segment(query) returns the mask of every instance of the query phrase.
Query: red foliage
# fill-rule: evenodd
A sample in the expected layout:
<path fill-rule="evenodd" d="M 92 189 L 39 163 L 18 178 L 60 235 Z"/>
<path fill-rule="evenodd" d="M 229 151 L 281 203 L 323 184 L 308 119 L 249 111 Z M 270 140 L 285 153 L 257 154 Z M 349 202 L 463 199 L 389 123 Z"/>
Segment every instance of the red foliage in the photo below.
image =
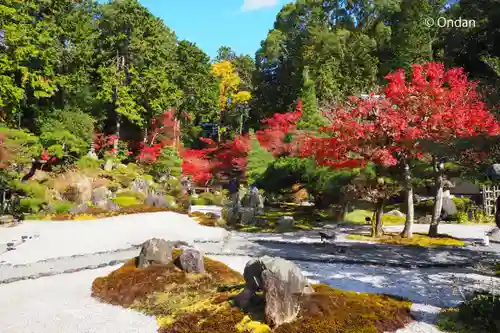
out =
<path fill-rule="evenodd" d="M 115 135 L 106 135 L 102 133 L 96 132 L 94 136 L 93 144 L 95 152 L 99 155 L 103 155 L 107 153 L 115 154 L 117 152 L 115 148 L 114 150 L 114 145 L 115 141 L 119 139 L 119 136 Z"/>
<path fill-rule="evenodd" d="M 204 138 L 199 139 L 209 146 L 203 149 L 187 149 L 182 152 L 182 156 L 183 160 L 182 164 L 183 174 L 191 176 L 194 182 L 200 185 L 204 185 L 214 178 L 220 178 L 231 173 L 234 168 L 244 171 L 246 167 L 247 161 L 247 155 L 250 145 L 250 139 L 248 135 L 236 137 L 234 141 L 229 141 L 217 145 L 213 140 Z"/>
<path fill-rule="evenodd" d="M 260 144 L 274 155 L 279 156 L 285 154 L 292 154 L 298 151 L 297 146 L 298 148 L 297 142 L 301 141 L 300 139 L 303 133 L 296 130 L 296 123 L 302 115 L 302 102 L 300 99 L 297 104 L 295 112 L 283 113 L 276 113 L 270 118 L 265 119 L 261 122 L 267 127 L 264 129 L 256 132 L 256 136 Z M 285 140 L 290 136 L 294 136 L 293 139 L 288 142 Z"/>
<path fill-rule="evenodd" d="M 165 112 L 157 118 L 152 120 L 152 129 L 146 140 L 146 142 L 139 145 L 139 153 L 136 158 L 139 162 L 148 164 L 155 162 L 160 155 L 163 148 L 167 146 L 177 145 L 179 149 L 180 138 L 180 123 L 176 118 L 174 109 L 167 112 Z"/>
<path fill-rule="evenodd" d="M 389 82 L 385 90 L 385 97 L 380 99 L 362 99 L 354 97 L 345 105 L 340 105 L 327 112 L 330 124 L 321 130 L 329 137 L 320 137 L 308 138 L 302 148 L 302 156 L 314 156 L 322 164 L 334 164 L 355 157 L 387 166 L 396 165 L 398 161 L 394 153 L 399 153 L 408 158 L 422 158 L 421 141 L 426 140 L 441 143 L 448 143 L 455 139 L 485 134 L 496 135 L 500 133 L 500 127 L 481 100 L 476 90 L 476 82 L 469 82 L 462 68 L 454 68 L 446 71 L 443 65 L 438 63 L 429 63 L 424 65 L 414 65 L 411 80 L 407 81 L 403 69 L 385 76 Z"/>

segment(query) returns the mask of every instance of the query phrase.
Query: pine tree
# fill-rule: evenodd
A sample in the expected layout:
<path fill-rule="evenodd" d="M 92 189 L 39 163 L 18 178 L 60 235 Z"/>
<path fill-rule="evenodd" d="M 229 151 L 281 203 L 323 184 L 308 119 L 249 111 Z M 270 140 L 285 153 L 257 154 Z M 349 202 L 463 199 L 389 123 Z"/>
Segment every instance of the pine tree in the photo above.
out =
<path fill-rule="evenodd" d="M 324 124 L 324 120 L 320 113 L 318 106 L 315 86 L 315 82 L 310 76 L 308 67 L 306 67 L 303 72 L 303 87 L 301 93 L 302 109 L 302 113 L 301 117 L 298 122 L 297 127 L 298 129 L 307 130 L 314 130 L 323 124 Z"/>
<path fill-rule="evenodd" d="M 274 160 L 272 153 L 262 147 L 256 137 L 254 132 L 252 131 L 250 132 L 251 144 L 250 150 L 248 155 L 247 172 L 248 179 L 249 183 L 255 182 L 266 170 L 269 164 L 273 162 Z"/>

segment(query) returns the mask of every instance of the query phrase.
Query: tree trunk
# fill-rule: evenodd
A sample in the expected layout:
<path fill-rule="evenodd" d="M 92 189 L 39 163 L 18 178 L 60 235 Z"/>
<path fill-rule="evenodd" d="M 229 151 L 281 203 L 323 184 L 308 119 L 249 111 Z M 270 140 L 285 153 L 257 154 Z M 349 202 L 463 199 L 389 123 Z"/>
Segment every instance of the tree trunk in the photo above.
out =
<path fill-rule="evenodd" d="M 383 235 L 383 224 L 382 220 L 384 209 L 384 200 L 382 199 L 378 201 L 376 207 L 375 218 L 372 222 L 372 237 L 379 237 Z"/>
<path fill-rule="evenodd" d="M 431 221 L 428 235 L 431 237 L 437 237 L 438 233 L 438 229 L 442 208 L 443 203 L 444 181 L 443 171 L 441 169 L 439 165 L 439 161 L 433 156 L 433 165 L 435 176 L 436 193 L 434 201 L 433 212 Z"/>
<path fill-rule="evenodd" d="M 349 201 L 344 201 L 346 202 L 343 202 L 337 219 L 340 221 L 344 221 L 345 219 L 345 218 L 349 204 Z"/>
<path fill-rule="evenodd" d="M 407 214 L 404 229 L 401 235 L 405 238 L 410 238 L 414 235 L 412 231 L 414 222 L 414 206 L 413 197 L 414 195 L 413 190 L 413 186 L 411 182 L 411 174 L 410 167 L 406 158 L 403 162 L 404 170 L 404 180 L 406 199 Z"/>

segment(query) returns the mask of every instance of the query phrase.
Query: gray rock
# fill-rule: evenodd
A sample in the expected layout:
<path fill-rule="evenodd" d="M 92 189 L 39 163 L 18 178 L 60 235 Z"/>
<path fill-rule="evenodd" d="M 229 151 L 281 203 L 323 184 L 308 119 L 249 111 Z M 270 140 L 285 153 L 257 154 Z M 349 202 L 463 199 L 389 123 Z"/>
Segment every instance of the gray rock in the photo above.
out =
<path fill-rule="evenodd" d="M 292 322 L 297 317 L 300 307 L 296 297 L 291 291 L 286 281 L 281 280 L 278 276 L 267 270 L 264 270 L 262 277 L 264 281 L 265 297 L 265 320 L 268 325 L 275 327 L 282 325 L 282 324 Z"/>
<path fill-rule="evenodd" d="M 72 208 L 71 207 L 70 213 L 73 214 L 80 214 L 84 213 L 88 211 L 89 207 L 88 203 L 84 203 L 79 205 L 78 205 Z"/>
<path fill-rule="evenodd" d="M 146 180 L 139 178 L 138 178 L 132 182 L 131 187 L 131 191 L 146 194 L 144 195 L 148 195 L 150 186 L 148 182 Z"/>
<path fill-rule="evenodd" d="M 292 228 L 295 224 L 295 221 L 293 217 L 291 216 L 281 216 L 277 221 L 277 225 L 280 227 L 288 228 Z"/>
<path fill-rule="evenodd" d="M 183 250 L 182 254 L 179 256 L 178 261 L 179 267 L 184 271 L 188 273 L 204 273 L 205 271 L 203 256 L 200 251 L 192 248 L 188 248 Z"/>
<path fill-rule="evenodd" d="M 119 205 L 110 200 L 106 204 L 103 208 L 108 211 L 119 211 L 121 209 Z"/>
<path fill-rule="evenodd" d="M 172 260 L 172 251 L 175 247 L 173 243 L 162 239 L 154 238 L 143 243 L 139 257 L 137 267 L 141 268 L 145 268 L 151 265 L 162 265 L 166 264 Z"/>
<path fill-rule="evenodd" d="M 491 231 L 488 234 L 489 240 L 493 242 L 500 243 L 500 228 L 496 227 L 498 228 L 495 228 Z"/>
<path fill-rule="evenodd" d="M 105 187 L 100 187 L 93 190 L 92 193 L 91 201 L 94 206 L 101 208 L 105 208 L 108 204 L 110 200 L 112 197 L 112 192 L 108 189 Z"/>
<path fill-rule="evenodd" d="M 398 210 L 392 210 L 388 212 L 384 215 L 389 215 L 401 217 L 406 217 L 406 214 L 403 213 Z"/>
<path fill-rule="evenodd" d="M 430 215 L 425 215 L 427 216 L 423 216 L 419 218 L 415 221 L 418 224 L 430 224 L 432 219 L 432 216 Z"/>
<path fill-rule="evenodd" d="M 164 196 L 162 195 L 158 195 L 148 194 L 148 195 L 145 200 L 145 204 L 151 206 L 158 208 L 172 208 L 176 206 L 176 203 L 168 199 Z"/>
<path fill-rule="evenodd" d="M 264 291 L 266 303 L 265 310 L 266 320 L 269 325 L 277 326 L 295 319 L 299 311 L 299 304 L 300 296 L 314 292 L 306 277 L 305 278 L 301 271 L 293 262 L 280 258 L 276 258 L 266 256 L 249 261 L 245 267 L 243 275 L 246 283 L 247 294 L 260 291 Z"/>
<path fill-rule="evenodd" d="M 241 217 L 241 221 L 240 222 L 244 224 L 251 224 L 256 214 L 256 212 L 254 208 L 247 207 L 243 207 L 241 208 L 240 209 Z"/>

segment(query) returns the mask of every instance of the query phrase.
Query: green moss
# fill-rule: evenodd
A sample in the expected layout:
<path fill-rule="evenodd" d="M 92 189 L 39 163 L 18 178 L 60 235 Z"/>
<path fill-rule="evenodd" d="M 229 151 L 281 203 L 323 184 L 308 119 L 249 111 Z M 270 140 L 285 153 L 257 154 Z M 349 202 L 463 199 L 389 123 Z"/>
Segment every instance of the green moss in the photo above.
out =
<path fill-rule="evenodd" d="M 401 328 L 411 320 L 409 313 L 410 302 L 380 295 L 361 294 L 336 290 L 324 285 L 314 285 L 316 293 L 303 297 L 300 301 L 301 309 L 297 320 L 271 330 L 260 318 L 264 318 L 263 314 L 245 313 L 238 308 L 232 306 L 231 298 L 241 292 L 243 280 L 241 275 L 220 262 L 204 258 L 207 274 L 186 274 L 171 264 L 140 269 L 135 266 L 135 260 L 130 261 L 107 276 L 96 279 L 92 286 L 92 295 L 106 302 L 132 308 L 157 317 L 160 333 L 262 333 L 275 332 L 280 333 L 329 332 L 339 333 L 348 332 L 357 333 L 394 331 Z M 173 250 L 173 261 L 177 258 L 181 251 Z"/>
<path fill-rule="evenodd" d="M 144 193 L 129 191 L 121 191 L 117 193 L 116 192 L 116 197 L 131 197 L 135 198 L 139 201 L 143 203 L 146 198 L 146 196 Z"/>
<path fill-rule="evenodd" d="M 381 243 L 396 245 L 418 246 L 423 247 L 455 246 L 463 246 L 466 244 L 464 242 L 458 239 L 443 235 L 441 235 L 438 237 L 430 237 L 425 234 L 421 234 L 415 233 L 412 238 L 402 238 L 400 234 L 396 233 L 388 233 L 383 236 L 377 238 L 373 238 L 367 235 L 353 234 L 348 235 L 346 239 L 365 241 L 375 241 Z"/>
<path fill-rule="evenodd" d="M 115 203 L 121 207 L 128 207 L 135 206 L 140 204 L 139 200 L 135 197 L 131 197 L 124 196 L 120 197 L 117 197 L 113 199 L 114 204 Z"/>

